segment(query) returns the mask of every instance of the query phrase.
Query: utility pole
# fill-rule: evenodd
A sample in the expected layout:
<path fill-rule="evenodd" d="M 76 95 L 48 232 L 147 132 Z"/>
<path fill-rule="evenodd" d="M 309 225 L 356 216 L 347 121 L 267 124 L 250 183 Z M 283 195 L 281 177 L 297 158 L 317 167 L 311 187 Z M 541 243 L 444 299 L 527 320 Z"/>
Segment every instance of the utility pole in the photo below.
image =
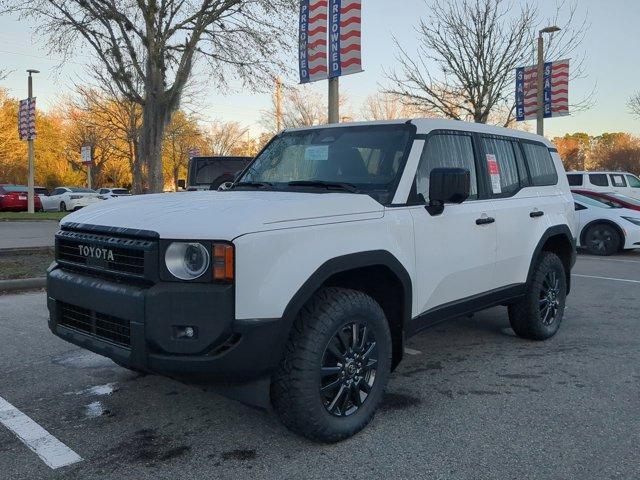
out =
<path fill-rule="evenodd" d="M 30 134 L 28 140 L 28 213 L 33 214 L 35 211 L 34 204 L 35 206 L 34 183 L 34 140 Z M 33 95 L 32 74 L 40 72 L 38 70 L 30 69 L 28 71 L 28 100 L 30 106 L 31 104 Z"/>
<path fill-rule="evenodd" d="M 281 132 L 282 128 L 282 82 L 280 77 L 276 77 L 275 84 L 275 105 L 276 125 L 276 129 L 277 133 Z"/>
<path fill-rule="evenodd" d="M 545 64 L 544 59 L 544 46 L 543 33 L 547 33 L 551 34 L 560 30 L 560 28 L 556 26 L 550 26 L 552 27 L 547 27 L 539 31 L 537 51 L 537 134 L 543 136 L 544 132 L 544 68 Z"/>
<path fill-rule="evenodd" d="M 339 123 L 340 119 L 339 114 L 339 77 L 329 78 L 328 85 L 328 123 L 331 124 Z"/>

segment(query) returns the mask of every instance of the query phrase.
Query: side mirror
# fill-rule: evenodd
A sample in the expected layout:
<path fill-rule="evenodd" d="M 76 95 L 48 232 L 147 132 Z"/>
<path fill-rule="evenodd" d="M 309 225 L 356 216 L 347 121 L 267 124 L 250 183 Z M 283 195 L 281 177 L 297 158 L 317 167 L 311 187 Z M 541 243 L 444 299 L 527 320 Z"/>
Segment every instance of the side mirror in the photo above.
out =
<path fill-rule="evenodd" d="M 177 184 L 178 188 L 183 189 L 187 188 L 186 187 L 186 180 L 184 179 L 178 179 Z"/>
<path fill-rule="evenodd" d="M 224 182 L 219 186 L 218 191 L 222 191 L 229 190 L 233 187 L 234 183 L 232 182 Z"/>
<path fill-rule="evenodd" d="M 430 201 L 426 208 L 431 215 L 438 215 L 443 213 L 445 203 L 452 203 L 459 204 L 464 202 L 470 196 L 470 173 L 468 169 L 456 168 L 435 168 L 430 172 L 429 189 L 429 197 Z"/>

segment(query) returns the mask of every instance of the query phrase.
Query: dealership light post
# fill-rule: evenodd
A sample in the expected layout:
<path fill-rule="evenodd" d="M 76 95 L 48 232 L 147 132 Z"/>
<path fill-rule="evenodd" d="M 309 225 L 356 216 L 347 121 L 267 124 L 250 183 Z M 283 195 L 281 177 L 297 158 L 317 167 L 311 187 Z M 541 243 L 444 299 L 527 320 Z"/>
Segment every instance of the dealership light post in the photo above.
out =
<path fill-rule="evenodd" d="M 539 31 L 537 53 L 538 58 L 537 61 L 537 135 L 544 135 L 544 58 L 544 45 L 543 34 L 546 33 L 551 34 L 562 30 L 556 26 L 550 26 Z"/>
<path fill-rule="evenodd" d="M 34 189 L 34 141 L 31 135 L 28 139 L 28 212 L 33 214 L 35 210 Z M 32 78 L 32 74 L 40 73 L 38 70 L 30 69 L 28 71 L 28 100 L 30 105 L 33 95 Z"/>

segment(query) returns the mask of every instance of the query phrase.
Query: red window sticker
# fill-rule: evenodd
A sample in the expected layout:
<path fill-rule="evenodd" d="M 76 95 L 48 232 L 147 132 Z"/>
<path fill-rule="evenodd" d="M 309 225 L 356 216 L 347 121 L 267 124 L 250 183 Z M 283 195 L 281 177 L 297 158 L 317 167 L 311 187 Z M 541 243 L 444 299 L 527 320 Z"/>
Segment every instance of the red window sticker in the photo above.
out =
<path fill-rule="evenodd" d="M 494 194 L 501 194 L 501 187 L 500 172 L 499 165 L 496 158 L 494 154 L 487 154 L 486 157 L 489 172 L 491 179 L 492 190 Z"/>

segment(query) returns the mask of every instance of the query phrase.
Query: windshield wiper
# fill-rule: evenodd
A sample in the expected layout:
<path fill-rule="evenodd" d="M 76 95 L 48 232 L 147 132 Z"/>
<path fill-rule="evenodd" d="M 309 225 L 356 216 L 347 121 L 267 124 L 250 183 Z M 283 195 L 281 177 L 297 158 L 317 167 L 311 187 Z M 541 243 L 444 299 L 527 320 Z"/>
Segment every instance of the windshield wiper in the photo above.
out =
<path fill-rule="evenodd" d="M 337 182 L 324 181 L 316 180 L 305 180 L 303 181 L 292 181 L 287 183 L 288 186 L 295 187 L 320 187 L 328 189 L 337 189 L 347 191 L 351 193 L 358 193 L 358 189 L 356 186 L 349 183 Z"/>
<path fill-rule="evenodd" d="M 234 184 L 232 188 L 239 187 L 247 187 L 264 188 L 268 188 L 273 187 L 273 184 L 269 182 L 258 182 L 249 181 L 245 182 L 239 182 Z"/>

